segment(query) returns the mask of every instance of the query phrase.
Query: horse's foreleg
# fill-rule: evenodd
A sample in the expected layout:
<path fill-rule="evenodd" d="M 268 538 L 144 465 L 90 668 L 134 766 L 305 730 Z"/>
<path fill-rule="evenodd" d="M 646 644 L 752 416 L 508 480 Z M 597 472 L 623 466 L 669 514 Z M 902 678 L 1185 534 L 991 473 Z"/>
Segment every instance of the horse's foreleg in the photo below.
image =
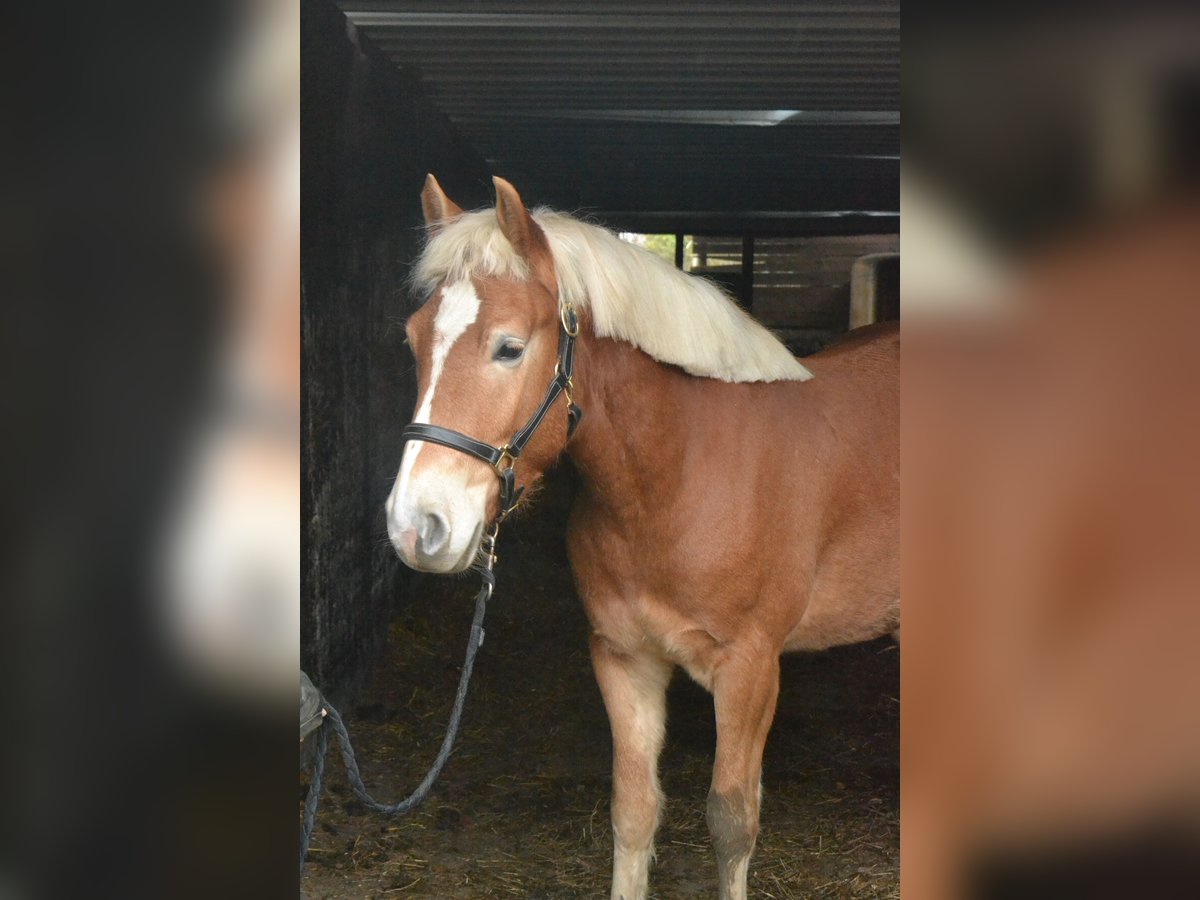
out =
<path fill-rule="evenodd" d="M 613 778 L 612 819 L 614 842 L 612 900 L 643 900 L 647 896 L 648 874 L 661 801 L 657 765 L 665 733 L 665 694 L 673 668 L 670 663 L 650 654 L 629 655 L 618 652 L 601 637 L 592 636 L 591 656 L 610 722 L 613 739 Z"/>
<path fill-rule="evenodd" d="M 758 835 L 761 792 L 761 770 L 763 750 L 775 710 L 779 686 L 779 659 L 768 651 L 765 655 L 731 654 L 714 673 L 713 688 L 717 730 L 717 748 L 712 783 L 708 798 L 707 819 L 718 863 L 720 900 L 744 900 L 749 860 Z"/>

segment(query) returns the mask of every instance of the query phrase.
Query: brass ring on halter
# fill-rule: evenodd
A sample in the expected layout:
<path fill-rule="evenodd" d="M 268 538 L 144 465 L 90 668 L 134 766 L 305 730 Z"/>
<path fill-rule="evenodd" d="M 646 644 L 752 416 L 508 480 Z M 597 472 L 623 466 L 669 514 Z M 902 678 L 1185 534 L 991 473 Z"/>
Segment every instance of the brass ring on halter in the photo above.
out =
<path fill-rule="evenodd" d="M 577 315 L 572 304 L 568 303 L 560 304 L 560 321 L 566 334 L 571 338 L 578 338 L 579 330 L 579 324 Z"/>
<path fill-rule="evenodd" d="M 513 470 L 515 463 L 515 457 L 508 446 L 501 448 L 500 455 L 494 464 L 494 468 L 497 473 L 503 476 L 508 471 Z"/>

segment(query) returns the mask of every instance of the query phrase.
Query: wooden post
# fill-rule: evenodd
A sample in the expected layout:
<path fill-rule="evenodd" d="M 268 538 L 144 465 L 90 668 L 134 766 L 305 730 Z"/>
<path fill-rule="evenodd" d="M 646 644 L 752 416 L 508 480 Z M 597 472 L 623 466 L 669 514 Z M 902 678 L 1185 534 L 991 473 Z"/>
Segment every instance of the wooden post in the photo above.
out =
<path fill-rule="evenodd" d="M 754 244 L 754 236 L 752 232 L 747 232 L 743 234 L 742 249 L 742 304 L 747 311 L 752 311 L 753 305 Z"/>

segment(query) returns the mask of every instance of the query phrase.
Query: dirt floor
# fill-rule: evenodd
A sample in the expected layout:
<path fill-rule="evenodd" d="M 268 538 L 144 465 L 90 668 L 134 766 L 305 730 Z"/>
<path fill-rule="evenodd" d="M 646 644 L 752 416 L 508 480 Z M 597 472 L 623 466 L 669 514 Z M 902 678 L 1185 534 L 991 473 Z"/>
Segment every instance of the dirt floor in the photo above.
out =
<path fill-rule="evenodd" d="M 611 744 L 606 718 L 587 656 L 587 622 L 572 586 L 562 539 L 572 486 L 570 472 L 558 472 L 536 505 L 501 536 L 497 597 L 493 600 L 456 750 L 426 803 L 409 817 L 389 820 L 368 812 L 350 793 L 332 746 L 324 795 L 301 887 L 311 900 L 347 898 L 607 897 L 612 841 L 609 822 Z M 765 754 L 762 830 L 750 874 L 751 896 L 771 898 L 890 898 L 899 896 L 899 651 L 889 638 L 868 644 L 784 658 L 779 708 Z M 390 651 L 356 705 L 342 711 L 355 742 L 365 782 L 379 800 L 391 802 L 410 793 L 437 752 L 456 685 L 477 582 L 464 578 L 423 578 L 391 627 Z M 715 737 L 711 698 L 680 672 L 670 690 L 668 740 L 660 765 L 667 802 L 651 879 L 651 896 L 664 899 L 715 896 L 715 864 L 703 818 Z"/>

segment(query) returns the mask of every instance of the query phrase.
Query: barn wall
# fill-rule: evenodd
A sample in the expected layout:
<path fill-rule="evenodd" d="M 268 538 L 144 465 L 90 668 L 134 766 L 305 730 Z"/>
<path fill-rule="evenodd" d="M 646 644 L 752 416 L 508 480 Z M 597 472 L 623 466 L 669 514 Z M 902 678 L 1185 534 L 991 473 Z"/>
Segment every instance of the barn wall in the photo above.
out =
<path fill-rule="evenodd" d="M 796 354 L 808 356 L 854 324 L 852 313 L 852 273 L 863 257 L 893 259 L 880 278 L 882 320 L 898 319 L 899 233 L 793 236 L 756 236 L 754 243 L 752 286 L 748 292 L 752 314 L 776 333 Z M 689 270 L 716 279 L 736 294 L 741 281 L 745 249 L 742 236 L 695 236 L 692 258 L 687 261 Z"/>
<path fill-rule="evenodd" d="M 754 313 L 769 326 L 780 330 L 801 329 L 844 331 L 849 327 L 852 271 L 856 261 L 866 255 L 899 252 L 899 234 L 879 234 L 790 238 L 766 238 L 757 240 L 754 281 Z"/>
<path fill-rule="evenodd" d="M 466 207 L 486 204 L 490 175 L 486 164 L 425 95 L 416 77 L 402 72 L 359 37 L 338 9 L 324 0 L 306 0 L 302 5 L 301 63 L 303 144 L 302 329 L 303 344 L 302 507 L 302 666 L 334 701 L 352 691 L 378 654 L 396 606 L 407 601 L 413 577 L 388 546 L 382 508 L 400 457 L 399 432 L 412 413 L 415 390 L 401 324 L 412 306 L 403 284 L 421 241 L 419 193 L 425 173 L 434 170 L 448 193 Z"/>

